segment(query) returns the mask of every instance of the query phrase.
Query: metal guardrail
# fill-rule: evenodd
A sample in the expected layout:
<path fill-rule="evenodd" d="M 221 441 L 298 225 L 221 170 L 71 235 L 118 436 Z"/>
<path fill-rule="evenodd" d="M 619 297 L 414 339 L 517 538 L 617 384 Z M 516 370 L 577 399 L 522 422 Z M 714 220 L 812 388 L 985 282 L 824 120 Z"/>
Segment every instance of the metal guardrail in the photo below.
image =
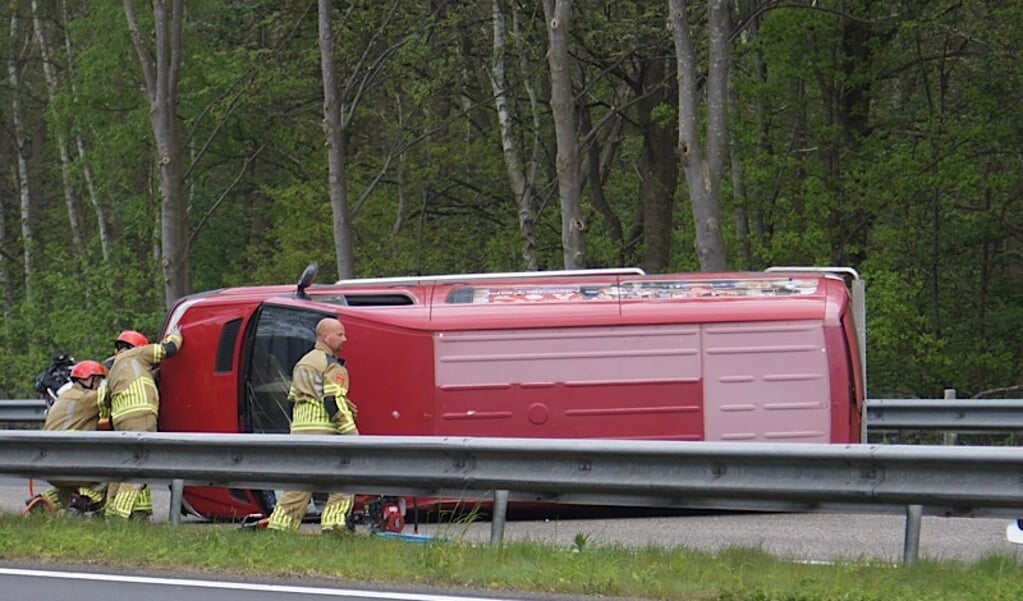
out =
<path fill-rule="evenodd" d="M 466 498 L 495 496 L 491 541 L 499 544 L 503 536 L 505 505 L 509 499 L 562 503 L 815 512 L 835 511 L 906 512 L 904 562 L 916 562 L 922 513 L 951 516 L 998 515 L 1015 518 L 1023 505 L 1022 480 L 1023 448 L 832 445 L 528 439 L 452 439 L 440 437 L 325 437 L 298 437 L 257 434 L 212 435 L 115 433 L 45 433 L 30 431 L 0 431 L 0 473 L 38 478 L 71 476 L 100 480 L 140 479 L 172 481 L 171 522 L 179 521 L 183 483 L 261 488 L 355 489 L 367 493 Z M 865 411 L 868 432 L 917 430 L 967 432 L 1023 431 L 1023 399 L 881 399 L 867 400 Z M 0 422 L 41 422 L 48 404 L 43 400 L 0 401 Z"/>
<path fill-rule="evenodd" d="M 471 438 L 371 436 L 350 437 L 253 434 L 184 434 L 170 433 L 1 431 L 0 436 L 0 473 L 43 479 L 66 477 L 103 480 L 133 479 L 182 480 L 191 484 L 261 488 L 350 489 L 354 487 L 367 492 L 446 496 L 487 493 L 497 489 L 513 491 L 518 498 L 540 501 L 597 503 L 660 500 L 656 505 L 667 506 L 702 498 L 796 501 L 809 504 L 831 502 L 894 505 L 916 504 L 967 507 L 1023 508 L 1023 447 L 971 447 L 601 440 L 591 439 Z"/>
<path fill-rule="evenodd" d="M 1023 431 L 1023 399 L 871 399 L 867 404 L 868 432 L 911 430 L 958 432 L 1008 432 Z"/>
<path fill-rule="evenodd" d="M 42 399 L 28 399 L 26 400 L 0 400 L 0 423 L 32 423 L 44 421 L 46 411 L 48 407 L 48 403 Z"/>
<path fill-rule="evenodd" d="M 954 399 L 870 399 L 866 403 L 867 432 L 877 432 L 915 430 L 959 432 L 1008 432 L 1023 431 L 1023 399 Z M 0 400 L 0 423 L 42 422 L 47 408 L 47 401 L 40 399 L 23 400 Z"/>
<path fill-rule="evenodd" d="M 169 433 L 1 431 L 0 436 L 0 474 L 49 479 L 72 476 L 82 479 L 172 481 L 180 498 L 181 484 L 322 490 L 342 489 L 367 493 L 474 498 L 493 495 L 500 503 L 505 499 L 565 503 L 677 507 L 719 506 L 720 500 L 736 502 L 799 504 L 802 510 L 826 510 L 830 507 L 901 508 L 908 512 L 904 556 L 908 564 L 916 560 L 922 506 L 941 507 L 960 515 L 984 509 L 1002 509 L 1009 516 L 1023 508 L 1023 448 L 765 443 L 740 443 L 556 439 L 468 438 L 364 436 L 355 437 L 242 434 L 173 434 Z M 495 529 L 491 540 L 499 542 L 503 535 Z"/>

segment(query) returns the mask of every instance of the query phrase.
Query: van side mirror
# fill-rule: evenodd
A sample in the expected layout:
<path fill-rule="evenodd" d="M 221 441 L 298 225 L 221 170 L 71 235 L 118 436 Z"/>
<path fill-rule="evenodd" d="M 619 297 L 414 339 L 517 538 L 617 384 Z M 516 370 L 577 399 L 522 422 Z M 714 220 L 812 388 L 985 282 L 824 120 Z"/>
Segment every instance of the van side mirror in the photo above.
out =
<path fill-rule="evenodd" d="M 313 262 L 307 266 L 301 275 L 297 285 L 296 297 L 305 300 L 309 300 L 309 296 L 305 291 L 314 281 L 318 273 L 318 262 Z"/>

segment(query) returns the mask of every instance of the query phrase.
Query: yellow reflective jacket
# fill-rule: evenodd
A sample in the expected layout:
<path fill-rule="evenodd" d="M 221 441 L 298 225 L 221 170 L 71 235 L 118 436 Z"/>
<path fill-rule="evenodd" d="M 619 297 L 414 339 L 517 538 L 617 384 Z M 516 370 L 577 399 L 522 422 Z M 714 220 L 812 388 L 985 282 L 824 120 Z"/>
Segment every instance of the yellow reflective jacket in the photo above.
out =
<path fill-rule="evenodd" d="M 76 382 L 56 399 L 47 412 L 43 427 L 47 431 L 91 431 L 96 430 L 100 417 L 109 417 L 99 402 L 98 390 L 89 389 Z"/>
<path fill-rule="evenodd" d="M 174 355 L 181 346 L 182 340 L 180 335 L 170 334 L 162 342 L 136 347 L 122 351 L 114 357 L 105 382 L 100 388 L 99 392 L 101 405 L 109 406 L 111 416 L 115 423 L 119 418 L 132 413 L 147 412 L 157 415 L 159 410 L 159 394 L 153 375 L 153 369 L 163 360 Z"/>
<path fill-rule="evenodd" d="M 342 359 L 335 357 L 332 352 L 323 342 L 318 340 L 315 347 L 296 363 L 288 398 L 294 405 L 291 427 L 291 432 L 354 434 L 358 434 L 355 419 L 356 406 L 348 399 L 349 376 Z M 332 420 L 325 406 L 325 398 L 334 396 L 338 409 Z"/>

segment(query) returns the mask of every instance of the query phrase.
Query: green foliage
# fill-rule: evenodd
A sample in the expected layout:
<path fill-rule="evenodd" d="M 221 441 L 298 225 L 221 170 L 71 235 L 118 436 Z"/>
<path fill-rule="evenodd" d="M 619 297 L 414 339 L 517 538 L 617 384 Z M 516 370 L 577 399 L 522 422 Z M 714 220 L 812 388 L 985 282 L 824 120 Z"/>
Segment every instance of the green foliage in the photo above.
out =
<path fill-rule="evenodd" d="M 784 6 L 750 15 L 738 4 L 732 20 L 744 28 L 733 38 L 729 132 L 739 172 L 725 174 L 721 224 L 734 267 L 758 269 L 774 264 L 845 264 L 858 268 L 868 283 L 868 381 L 871 395 L 934 396 L 953 386 L 962 396 L 1023 381 L 1023 268 L 1019 142 L 1023 133 L 1023 71 L 1017 59 L 1023 9 L 1015 3 L 904 2 L 894 14 L 884 2 Z M 143 74 L 120 3 L 70 2 L 66 30 L 56 13 L 46 20 L 61 88 L 50 104 L 27 19 L 15 31 L 22 90 L 0 85 L 0 117 L 4 131 L 13 131 L 11 101 L 17 92 L 32 141 L 24 150 L 30 172 L 37 272 L 32 299 L 24 298 L 23 272 L 16 260 L 0 262 L 11 283 L 2 298 L 10 299 L 0 331 L 0 357 L 9 367 L 0 377 L 0 391 L 26 395 L 32 378 L 58 349 L 83 357 L 104 355 L 112 332 L 128 326 L 156 334 L 164 314 L 159 248 L 159 187 Z M 346 117 L 346 179 L 358 276 L 519 270 L 525 267 L 516 204 L 509 187 L 489 76 L 492 50 L 490 5 L 477 3 L 405 4 L 362 0 L 336 5 L 334 47 Z M 188 185 L 193 289 L 292 281 L 309 261 L 320 262 L 323 282 L 336 276 L 332 217 L 328 200 L 317 11 L 306 1 L 205 2 L 189 2 L 177 106 L 190 167 Z M 627 1 L 576 3 L 572 23 L 578 97 L 596 129 L 579 132 L 581 156 L 599 147 L 603 171 L 600 186 L 627 239 L 613 240 L 611 222 L 591 204 L 594 182 L 583 185 L 590 265 L 638 265 L 643 255 L 639 190 L 647 165 L 643 143 L 652 126 L 671 127 L 677 122 L 673 46 L 665 27 L 667 4 Z M 534 184 L 537 259 L 545 270 L 563 266 L 552 124 L 548 107 L 547 36 L 539 4 L 502 3 L 508 18 L 506 58 L 512 136 L 531 161 L 534 134 L 540 135 Z M 0 193 L 5 250 L 17 259 L 22 252 L 16 150 L 9 136 L 0 136 Z M 680 177 L 673 205 L 671 270 L 698 270 L 687 187 Z M 84 157 L 72 146 L 70 175 L 86 248 L 82 257 L 71 250 L 56 134 L 83 141 Z M 100 251 L 98 214 L 85 186 L 87 166 L 110 234 L 108 258 Z M 693 12 L 698 54 L 704 56 L 703 14 Z M 136 2 L 145 35 L 152 34 L 151 6 Z M 539 94 L 539 125 L 534 124 L 527 83 Z M 749 219 L 748 239 L 736 227 L 740 207 Z M 647 125 L 636 107 L 645 98 L 653 104 Z"/>

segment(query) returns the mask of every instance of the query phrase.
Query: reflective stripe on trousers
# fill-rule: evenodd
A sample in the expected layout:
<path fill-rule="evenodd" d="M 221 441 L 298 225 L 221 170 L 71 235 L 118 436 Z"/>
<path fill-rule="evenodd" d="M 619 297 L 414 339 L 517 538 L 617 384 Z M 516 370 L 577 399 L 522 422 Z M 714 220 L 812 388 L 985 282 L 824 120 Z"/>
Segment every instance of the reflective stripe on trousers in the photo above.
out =
<path fill-rule="evenodd" d="M 104 516 L 113 517 L 130 518 L 134 512 L 140 512 L 152 515 L 153 509 L 152 493 L 148 485 L 141 485 L 141 489 L 137 489 L 132 486 L 121 484 L 118 489 L 115 496 L 108 500 L 104 512 Z"/>
<path fill-rule="evenodd" d="M 138 483 L 123 482 L 119 483 L 111 483 L 108 488 L 107 499 L 104 515 L 128 518 L 135 512 L 153 513 L 153 506 L 152 495 L 148 485 Z M 157 432 L 157 415 L 148 411 L 131 413 L 114 421 L 115 430 L 124 431 Z"/>
<path fill-rule="evenodd" d="M 267 528 L 280 531 L 293 532 L 298 530 L 306 513 L 307 508 L 313 493 L 306 491 L 287 491 L 281 496 L 270 517 Z M 354 504 L 354 496 L 342 493 L 331 493 L 328 497 L 327 502 L 321 515 L 321 530 L 339 530 L 347 527 L 347 520 Z"/>

